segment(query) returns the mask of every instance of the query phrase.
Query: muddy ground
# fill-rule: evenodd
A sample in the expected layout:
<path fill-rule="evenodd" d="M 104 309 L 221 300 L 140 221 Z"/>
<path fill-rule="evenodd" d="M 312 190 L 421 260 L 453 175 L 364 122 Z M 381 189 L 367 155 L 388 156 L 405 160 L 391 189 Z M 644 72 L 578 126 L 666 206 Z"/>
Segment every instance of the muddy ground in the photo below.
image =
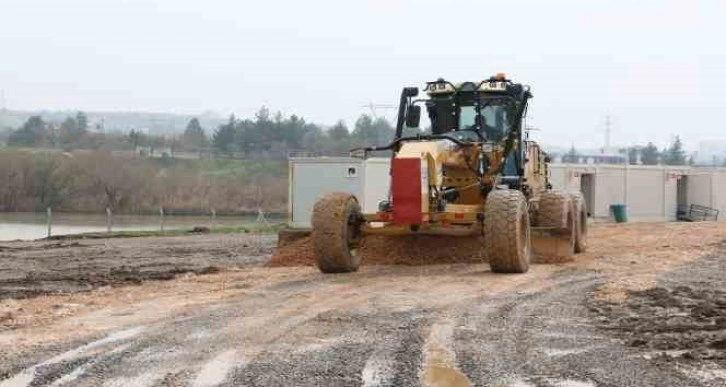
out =
<path fill-rule="evenodd" d="M 134 286 L 104 287 L 86 292 L 0 301 L 0 311 L 8 314 L 0 328 L 0 387 L 33 386 L 441 386 L 726 386 L 723 339 L 726 280 L 720 277 L 726 267 L 726 225 L 711 223 L 689 224 L 653 224 L 599 225 L 591 230 L 590 250 L 567 264 L 533 265 L 527 275 L 494 275 L 485 263 L 406 266 L 386 265 L 363 266 L 356 274 L 324 275 L 311 267 L 239 267 L 205 275 L 188 273 L 167 281 L 150 281 Z"/>
<path fill-rule="evenodd" d="M 646 290 L 631 292 L 626 302 L 615 304 L 590 300 L 589 305 L 595 316 L 598 328 L 620 339 L 627 345 L 644 353 L 644 357 L 659 363 L 672 365 L 687 369 L 718 385 L 726 384 L 726 362 L 726 267 L 726 243 L 722 243 L 714 255 L 705 257 L 687 266 L 665 273 L 659 280 L 657 286 Z"/>
<path fill-rule="evenodd" d="M 157 237 L 18 242 L 0 242 L 0 300 L 10 298 L 24 298 L 47 294 L 70 293 L 93 290 L 101 287 L 138 284 L 150 280 L 167 280 L 188 272 L 200 274 L 217 272 L 221 269 L 265 264 L 272 251 L 276 240 L 273 235 L 232 234 L 228 235 L 208 235 L 193 235 L 174 237 Z"/>

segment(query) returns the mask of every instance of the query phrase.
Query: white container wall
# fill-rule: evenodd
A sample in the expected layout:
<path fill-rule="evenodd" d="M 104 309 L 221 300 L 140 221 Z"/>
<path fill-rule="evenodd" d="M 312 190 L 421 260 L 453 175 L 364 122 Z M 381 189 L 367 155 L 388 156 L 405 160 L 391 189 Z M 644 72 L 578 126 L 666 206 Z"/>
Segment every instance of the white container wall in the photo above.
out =
<path fill-rule="evenodd" d="M 636 221 L 652 221 L 675 220 L 678 204 L 697 204 L 721 210 L 719 221 L 726 219 L 726 168 L 706 168 L 671 166 L 659 166 L 552 164 L 550 168 L 550 181 L 554 188 L 583 191 L 591 217 L 605 218 L 610 216 L 610 204 L 627 204 L 630 219 Z M 349 192 L 357 196 L 365 213 L 375 212 L 380 201 L 387 198 L 390 184 L 389 167 L 391 161 L 387 158 L 373 158 L 365 160 L 342 158 L 302 158 L 290 160 L 290 189 L 289 203 L 290 225 L 296 227 L 309 227 L 313 203 L 325 193 L 336 191 Z"/>
<path fill-rule="evenodd" d="M 687 198 L 690 203 L 711 207 L 714 204 L 712 192 L 713 176 L 711 173 L 703 173 L 701 174 L 692 174 L 687 177 L 688 185 L 687 194 Z"/>
<path fill-rule="evenodd" d="M 362 201 L 362 207 L 365 213 L 377 212 L 378 208 L 378 204 L 382 201 L 387 199 L 389 195 L 390 177 L 389 172 L 390 162 L 390 158 L 371 158 L 364 161 L 364 178 L 363 197 L 358 199 Z"/>
<path fill-rule="evenodd" d="M 350 158 L 291 158 L 289 162 L 288 223 L 291 227 L 306 228 L 310 227 L 310 221 L 313 207 L 316 201 L 326 194 L 332 192 L 348 192 L 360 198 L 363 191 L 363 177 L 365 169 L 362 160 Z"/>
<path fill-rule="evenodd" d="M 646 221 L 651 220 L 675 220 L 678 203 L 678 182 L 681 177 L 686 176 L 688 197 L 682 204 L 701 204 L 699 200 L 690 200 L 697 195 L 703 195 L 705 187 L 700 178 L 693 179 L 692 173 L 702 173 L 699 168 L 662 166 L 602 165 L 591 166 L 557 164 L 552 166 L 553 176 L 565 176 L 564 183 L 553 177 L 551 181 L 555 188 L 573 190 L 580 189 L 584 194 L 592 217 L 610 217 L 610 206 L 614 204 L 625 204 L 628 208 L 629 217 L 634 220 Z"/>
<path fill-rule="evenodd" d="M 726 169 L 720 168 L 717 172 L 713 174 L 712 191 L 712 197 L 715 199 L 711 207 L 715 208 L 720 210 L 719 219 L 722 215 L 726 216 Z"/>

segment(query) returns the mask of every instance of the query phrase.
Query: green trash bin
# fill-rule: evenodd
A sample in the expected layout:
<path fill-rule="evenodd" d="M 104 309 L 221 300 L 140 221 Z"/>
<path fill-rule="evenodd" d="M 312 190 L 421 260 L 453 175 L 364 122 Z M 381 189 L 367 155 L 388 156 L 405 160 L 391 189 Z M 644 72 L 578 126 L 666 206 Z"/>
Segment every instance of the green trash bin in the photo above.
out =
<path fill-rule="evenodd" d="M 623 204 L 614 204 L 610 206 L 611 210 L 617 223 L 624 223 L 628 221 L 627 206 Z"/>

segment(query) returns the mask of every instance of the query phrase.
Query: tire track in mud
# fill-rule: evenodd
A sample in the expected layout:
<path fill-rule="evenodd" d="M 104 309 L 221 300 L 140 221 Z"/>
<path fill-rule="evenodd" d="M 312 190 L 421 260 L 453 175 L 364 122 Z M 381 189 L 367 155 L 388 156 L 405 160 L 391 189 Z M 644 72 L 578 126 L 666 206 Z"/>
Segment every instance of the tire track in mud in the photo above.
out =
<path fill-rule="evenodd" d="M 123 350 L 123 356 L 106 359 L 100 350 L 91 358 L 69 367 L 59 368 L 55 374 L 49 370 L 41 380 L 35 367 L 25 374 L 33 376 L 29 380 L 38 385 L 46 385 L 58 380 L 73 378 L 75 385 L 100 385 L 99 380 L 107 380 L 103 384 L 159 382 L 171 375 L 177 375 L 176 380 L 198 381 L 197 385 L 205 385 L 205 377 L 198 379 L 208 365 L 220 362 L 218 354 L 230 348 L 239 348 L 240 357 L 234 357 L 226 363 L 236 363 L 229 368 L 251 369 L 260 364 L 273 364 L 264 359 L 282 357 L 275 369 L 282 365 L 289 352 L 301 352 L 302 358 L 309 359 L 310 353 L 342 352 L 327 358 L 345 357 L 351 347 L 369 348 L 370 344 L 365 342 L 366 329 L 359 329 L 359 318 L 352 319 L 348 313 L 338 313 L 335 309 L 343 309 L 347 306 L 364 304 L 370 293 L 364 292 L 351 293 L 347 284 L 337 284 L 338 280 L 331 277 L 326 282 L 314 277 L 310 283 L 272 284 L 269 291 L 263 289 L 249 299 L 205 308 L 192 316 L 150 328 Z M 305 337 L 296 337 L 295 331 L 308 328 L 313 338 L 322 339 L 330 335 L 319 332 L 347 320 L 350 327 L 332 335 L 331 345 L 312 345 L 312 351 L 298 350 L 308 344 Z M 396 325 L 392 330 L 401 329 L 400 322 L 416 320 L 409 316 L 398 316 L 391 319 Z M 302 290 L 310 286 L 317 292 L 326 292 L 334 297 L 322 297 L 318 294 L 308 295 Z M 135 370 L 154 370 L 137 375 L 140 379 L 129 379 Z M 350 375 L 358 379 L 362 366 Z M 248 368 L 241 358 L 250 358 Z M 392 342 L 403 342 L 404 340 L 387 338 Z M 377 321 L 380 316 L 366 317 Z M 256 311 L 268 311 L 256 316 Z M 386 286 L 381 286 L 379 291 L 385 291 Z M 290 374 L 298 372 L 292 369 Z M 328 365 L 329 370 L 336 370 Z"/>
<path fill-rule="evenodd" d="M 202 307 L 190 315 L 151 325 L 115 352 L 113 348 L 104 349 L 58 369 L 47 369 L 42 379 L 35 375 L 35 385 L 46 385 L 65 380 L 76 386 L 108 386 L 128 384 L 163 386 L 310 385 L 427 386 L 441 385 L 428 371 L 435 369 L 434 375 L 452 376 L 478 386 L 483 379 L 466 368 L 467 358 L 459 349 L 459 333 L 477 321 L 471 316 L 479 314 L 492 297 L 484 295 L 523 289 L 532 290 L 532 283 L 544 284 L 554 270 L 539 268 L 524 276 L 493 275 L 480 266 L 463 265 L 428 269 L 379 268 L 352 275 L 324 276 L 317 274 L 286 276 L 249 291 L 244 297 Z"/>
<path fill-rule="evenodd" d="M 123 352 L 128 347 L 124 345 L 113 345 L 113 344 L 127 341 L 137 336 L 143 331 L 144 327 L 136 327 L 111 334 L 104 338 L 89 343 L 65 352 L 33 366 L 27 368 L 13 376 L 0 382 L 0 387 L 23 387 L 39 385 L 48 385 L 70 383 L 87 371 L 88 367 L 106 358 Z M 64 373 L 70 370 L 68 374 Z"/>
<path fill-rule="evenodd" d="M 269 347 L 246 366 L 236 369 L 234 375 L 222 386 L 253 385 L 267 386 L 286 385 L 305 386 L 338 385 L 394 386 L 418 386 L 418 377 L 417 370 L 420 363 L 422 343 L 421 331 L 425 321 L 418 312 L 379 314 L 374 317 L 361 314 L 355 315 L 334 311 L 321 316 L 309 328 L 314 327 L 316 331 L 329 330 L 330 337 L 334 338 L 334 342 L 322 347 L 288 349 L 284 347 L 274 346 Z"/>

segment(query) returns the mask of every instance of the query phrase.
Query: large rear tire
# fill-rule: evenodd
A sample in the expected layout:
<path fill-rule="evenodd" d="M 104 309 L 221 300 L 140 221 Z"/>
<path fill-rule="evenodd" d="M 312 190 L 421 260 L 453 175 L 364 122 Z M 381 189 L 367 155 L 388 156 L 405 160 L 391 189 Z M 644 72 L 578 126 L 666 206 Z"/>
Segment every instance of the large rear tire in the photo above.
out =
<path fill-rule="evenodd" d="M 572 192 L 570 195 L 576 220 L 575 235 L 575 244 L 574 249 L 575 253 L 581 253 L 586 251 L 587 247 L 587 236 L 588 232 L 587 215 L 587 205 L 581 192 Z"/>
<path fill-rule="evenodd" d="M 348 193 L 333 193 L 325 196 L 314 205 L 312 217 L 312 240 L 318 268 L 325 273 L 342 273 L 356 271 L 360 265 L 361 225 L 362 216 L 360 206 L 356 198 Z"/>
<path fill-rule="evenodd" d="M 538 227 L 558 228 L 559 229 L 566 228 L 568 223 L 568 215 L 570 210 L 571 202 L 569 195 L 564 192 L 556 190 L 547 190 L 540 195 L 539 202 L 539 206 L 537 214 L 537 219 L 536 223 Z"/>
<path fill-rule="evenodd" d="M 532 248 L 531 247 L 529 213 L 526 199 L 520 191 L 514 190 L 494 190 L 488 194 L 485 206 L 484 231 L 485 251 L 492 271 L 498 273 L 523 273 L 528 272 Z"/>

